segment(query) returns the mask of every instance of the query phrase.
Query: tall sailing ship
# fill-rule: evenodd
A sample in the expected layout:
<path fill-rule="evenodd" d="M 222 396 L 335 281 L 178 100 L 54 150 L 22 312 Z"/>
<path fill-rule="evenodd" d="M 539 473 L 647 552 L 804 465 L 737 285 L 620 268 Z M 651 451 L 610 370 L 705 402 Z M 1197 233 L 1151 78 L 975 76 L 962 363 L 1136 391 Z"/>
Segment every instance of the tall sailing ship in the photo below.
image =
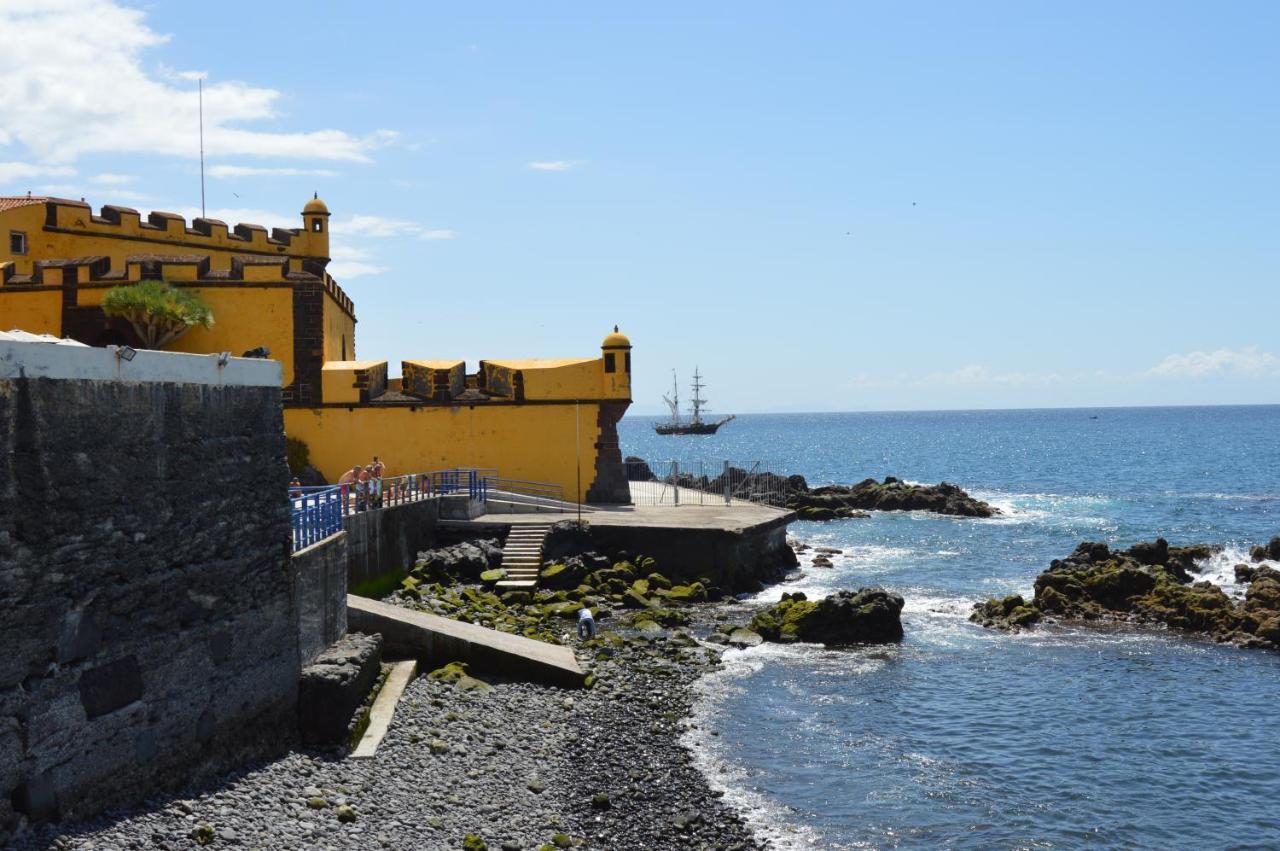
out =
<path fill-rule="evenodd" d="M 701 416 L 703 411 L 707 409 L 707 401 L 700 395 L 704 385 L 700 382 L 701 376 L 695 367 L 694 380 L 692 384 L 693 397 L 691 405 L 691 417 L 687 420 L 681 420 L 678 393 L 678 380 L 673 369 L 673 392 L 670 397 L 664 395 L 663 399 L 671 410 L 671 418 L 669 422 L 655 423 L 654 428 L 659 435 L 698 435 L 715 434 L 719 428 L 735 418 L 734 414 L 717 421 L 704 421 Z"/>

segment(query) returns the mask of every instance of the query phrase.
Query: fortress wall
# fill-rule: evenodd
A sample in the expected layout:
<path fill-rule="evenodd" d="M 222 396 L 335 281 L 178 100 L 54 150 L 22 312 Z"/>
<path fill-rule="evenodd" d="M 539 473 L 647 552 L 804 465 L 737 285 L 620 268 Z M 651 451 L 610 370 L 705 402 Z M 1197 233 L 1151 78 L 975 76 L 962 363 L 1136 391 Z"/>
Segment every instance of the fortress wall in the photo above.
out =
<path fill-rule="evenodd" d="M 626 403 L 583 402 L 578 409 L 573 402 L 557 404 L 510 404 L 496 403 L 407 406 L 354 405 L 350 407 L 288 408 L 285 412 L 286 433 L 307 443 L 312 463 L 333 483 L 355 463 L 367 464 L 377 454 L 386 463 L 388 476 L 458 467 L 493 468 L 506 478 L 561 485 L 565 499 L 575 499 L 579 461 L 581 466 L 581 494 L 584 501 L 597 477 L 597 447 L 601 442 L 601 408 L 610 406 L 605 418 L 621 415 Z M 625 487 L 620 455 L 616 460 L 616 477 Z"/>
<path fill-rule="evenodd" d="M 294 731 L 299 660 L 298 622 L 288 554 L 290 535 L 280 396 L 280 366 L 274 362 L 233 359 L 223 367 L 212 357 L 138 351 L 133 361 L 118 360 L 112 350 L 0 341 L 0 640 L 7 651 L 0 656 L 0 845 L 20 821 L 85 816 L 286 746 Z"/>

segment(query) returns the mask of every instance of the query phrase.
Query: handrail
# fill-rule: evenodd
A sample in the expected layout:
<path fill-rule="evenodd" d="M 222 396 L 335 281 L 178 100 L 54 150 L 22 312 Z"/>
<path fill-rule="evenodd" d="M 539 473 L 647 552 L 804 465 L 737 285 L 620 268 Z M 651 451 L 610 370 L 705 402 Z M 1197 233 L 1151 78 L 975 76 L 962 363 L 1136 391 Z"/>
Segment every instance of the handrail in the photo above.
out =
<path fill-rule="evenodd" d="M 340 531 L 344 517 L 365 511 L 373 511 L 442 496 L 466 494 L 471 501 L 487 502 L 493 490 L 539 500 L 563 502 L 563 488 L 553 484 L 501 478 L 495 468 L 452 468 L 371 479 L 367 490 L 349 484 L 314 486 L 291 485 L 289 489 L 293 534 L 293 550 L 297 551 Z"/>

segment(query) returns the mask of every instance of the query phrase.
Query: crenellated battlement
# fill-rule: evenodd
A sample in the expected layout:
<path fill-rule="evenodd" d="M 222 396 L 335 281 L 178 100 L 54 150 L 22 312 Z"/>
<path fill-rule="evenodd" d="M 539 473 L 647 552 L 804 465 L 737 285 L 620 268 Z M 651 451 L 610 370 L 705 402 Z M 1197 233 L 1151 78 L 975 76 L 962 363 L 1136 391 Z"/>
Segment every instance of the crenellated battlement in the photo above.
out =
<path fill-rule="evenodd" d="M 255 223 L 239 223 L 232 226 L 218 219 L 197 217 L 189 223 L 181 216 L 171 212 L 153 211 L 144 218 L 138 210 L 118 205 L 104 205 L 96 216 L 89 204 L 81 201 L 51 198 L 44 201 L 44 230 L 82 237 L 133 240 L 181 245 L 187 248 L 308 258 L 323 262 L 328 260 L 328 228 L 323 222 L 318 228 L 313 224 L 300 228 L 267 228 Z"/>
<path fill-rule="evenodd" d="M 180 286 L 223 285 L 275 285 L 318 284 L 330 295 L 338 307 L 354 319 L 354 304 L 333 278 L 311 259 L 232 255 L 229 270 L 213 270 L 208 255 L 190 254 L 172 255 L 145 253 L 127 255 L 122 266 L 113 266 L 109 257 L 100 255 L 73 258 L 34 261 L 31 275 L 19 275 L 12 261 L 0 263 L 0 283 L 6 286 L 55 287 L 78 287 L 113 286 L 151 279 L 162 280 Z"/>

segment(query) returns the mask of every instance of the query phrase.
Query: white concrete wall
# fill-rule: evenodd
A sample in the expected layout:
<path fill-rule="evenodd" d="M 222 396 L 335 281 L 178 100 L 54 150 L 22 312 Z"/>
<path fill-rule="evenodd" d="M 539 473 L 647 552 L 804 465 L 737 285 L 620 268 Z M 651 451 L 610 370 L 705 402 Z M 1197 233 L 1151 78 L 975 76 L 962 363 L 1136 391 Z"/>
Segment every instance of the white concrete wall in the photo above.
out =
<path fill-rule="evenodd" d="M 137 350 L 131 361 L 117 355 L 118 347 L 100 348 L 49 343 L 0 340 L 0 379 L 42 378 L 135 382 L 156 382 L 232 386 L 283 386 L 282 366 L 278 361 L 230 357 L 225 365 L 219 365 L 219 355 L 202 355 L 146 350 Z"/>

